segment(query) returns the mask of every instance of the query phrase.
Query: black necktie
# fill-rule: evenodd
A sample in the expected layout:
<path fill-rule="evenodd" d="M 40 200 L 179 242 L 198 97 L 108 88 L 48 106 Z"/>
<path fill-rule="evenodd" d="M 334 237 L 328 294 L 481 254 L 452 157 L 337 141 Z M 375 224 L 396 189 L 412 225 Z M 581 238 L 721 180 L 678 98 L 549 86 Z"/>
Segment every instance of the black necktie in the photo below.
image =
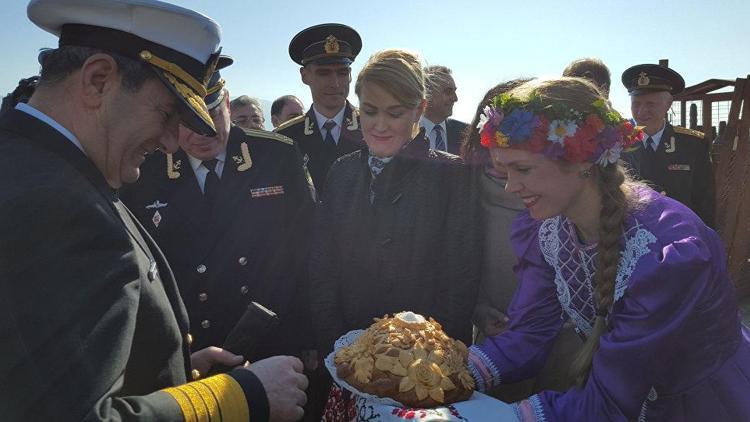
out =
<path fill-rule="evenodd" d="M 208 169 L 208 172 L 205 179 L 203 194 L 204 192 L 204 198 L 209 205 L 213 205 L 218 189 L 219 182 L 219 178 L 215 170 L 218 160 L 216 159 L 211 159 L 202 162 L 202 165 Z"/>
<path fill-rule="evenodd" d="M 326 135 L 324 141 L 324 145 L 329 148 L 335 148 L 336 144 L 332 134 L 332 129 L 336 126 L 336 122 L 332 120 L 328 120 L 324 123 L 323 127 L 326 131 Z"/>
<path fill-rule="evenodd" d="M 646 141 L 646 149 L 648 153 L 652 153 L 656 150 L 654 141 L 653 141 L 652 137 L 649 136 Z"/>
<path fill-rule="evenodd" d="M 436 125 L 433 130 L 435 131 L 435 150 L 445 151 L 446 150 L 445 143 L 442 133 L 442 127 L 438 125 Z"/>

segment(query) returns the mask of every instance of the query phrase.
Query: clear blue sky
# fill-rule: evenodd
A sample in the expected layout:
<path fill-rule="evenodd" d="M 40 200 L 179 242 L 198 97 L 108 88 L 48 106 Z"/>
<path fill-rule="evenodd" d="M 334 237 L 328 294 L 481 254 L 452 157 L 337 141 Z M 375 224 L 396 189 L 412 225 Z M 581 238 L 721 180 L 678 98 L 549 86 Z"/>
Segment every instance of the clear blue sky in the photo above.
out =
<path fill-rule="evenodd" d="M 363 50 L 353 66 L 353 78 L 372 52 L 387 48 L 405 48 L 420 53 L 426 63 L 447 65 L 452 68 L 457 83 L 459 100 L 454 109 L 454 117 L 468 121 L 485 91 L 498 82 L 522 76 L 557 76 L 572 59 L 588 56 L 599 57 L 610 67 L 613 78 L 611 98 L 616 108 L 629 117 L 629 97 L 619 81 L 622 70 L 637 63 L 657 63 L 659 59 L 668 58 L 672 67 L 682 74 L 689 86 L 709 78 L 735 79 L 750 74 L 750 51 L 748 47 L 750 1 L 580 1 L 429 1 L 419 0 L 339 1 L 203 0 L 174 0 L 176 4 L 194 9 L 212 17 L 222 25 L 224 52 L 235 57 L 235 64 L 223 73 L 233 97 L 245 93 L 268 101 L 285 94 L 296 94 L 309 107 L 311 100 L 308 88 L 300 82 L 298 67 L 287 55 L 288 42 L 294 34 L 305 27 L 324 22 L 341 22 L 356 28 L 363 38 Z M 24 0 L 5 0 L 0 11 L 0 37 L 4 54 L 0 92 L 9 92 L 21 78 L 38 72 L 36 57 L 39 47 L 56 47 L 56 39 L 32 24 L 26 17 Z M 350 100 L 357 104 L 352 88 Z"/>

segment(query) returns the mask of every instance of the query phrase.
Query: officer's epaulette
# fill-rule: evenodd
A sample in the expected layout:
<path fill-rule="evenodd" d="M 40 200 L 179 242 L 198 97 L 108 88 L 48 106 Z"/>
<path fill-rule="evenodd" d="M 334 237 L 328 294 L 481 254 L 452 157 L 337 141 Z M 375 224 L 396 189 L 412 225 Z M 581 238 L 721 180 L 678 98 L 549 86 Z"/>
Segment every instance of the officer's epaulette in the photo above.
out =
<path fill-rule="evenodd" d="M 247 135 L 251 136 L 264 138 L 271 139 L 285 143 L 290 145 L 294 145 L 294 141 L 290 138 L 280 134 L 273 132 L 263 130 L 253 129 L 247 129 L 243 128 L 243 130 Z"/>
<path fill-rule="evenodd" d="M 274 132 L 277 132 L 288 127 L 298 123 L 304 121 L 306 115 L 303 114 L 287 121 L 283 123 L 274 129 Z"/>
<path fill-rule="evenodd" d="M 675 133 L 688 135 L 696 137 L 703 139 L 705 135 L 704 133 L 696 130 L 686 128 L 679 126 L 673 126 Z"/>

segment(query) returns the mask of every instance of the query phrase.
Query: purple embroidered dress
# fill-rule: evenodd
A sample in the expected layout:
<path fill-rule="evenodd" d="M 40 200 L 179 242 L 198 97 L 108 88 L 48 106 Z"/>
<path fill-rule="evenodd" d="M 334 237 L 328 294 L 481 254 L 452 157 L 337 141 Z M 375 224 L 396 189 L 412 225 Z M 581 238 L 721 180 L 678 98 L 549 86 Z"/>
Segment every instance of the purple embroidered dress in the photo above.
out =
<path fill-rule="evenodd" d="M 625 243 L 616 280 L 615 301 L 608 318 L 608 331 L 600 338 L 600 348 L 594 357 L 592 371 L 585 387 L 564 392 L 544 391 L 516 404 L 519 420 L 556 421 L 652 420 L 659 421 L 733 421 L 750 420 L 750 334 L 742 331 L 733 287 L 726 272 L 725 253 L 720 238 L 684 205 L 645 188 L 640 194 L 647 201 L 643 208 L 627 216 Z M 524 212 L 513 225 L 512 243 L 519 260 L 516 270 L 520 283 L 509 310 L 511 325 L 508 331 L 471 347 L 469 364 L 480 391 L 501 383 L 512 383 L 535 375 L 541 368 L 556 335 L 566 319 L 572 320 L 583 335 L 590 334 L 594 317 L 592 281 L 595 270 L 596 247 L 581 244 L 571 222 L 561 216 L 537 222 Z"/>

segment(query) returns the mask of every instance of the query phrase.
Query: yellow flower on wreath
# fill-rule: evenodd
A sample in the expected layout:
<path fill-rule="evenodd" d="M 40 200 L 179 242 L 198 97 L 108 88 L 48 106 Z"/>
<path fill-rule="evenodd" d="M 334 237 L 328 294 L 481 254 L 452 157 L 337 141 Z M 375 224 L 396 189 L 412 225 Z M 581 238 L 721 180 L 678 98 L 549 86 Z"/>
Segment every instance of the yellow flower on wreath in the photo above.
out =
<path fill-rule="evenodd" d="M 498 147 L 508 147 L 509 145 L 509 138 L 501 132 L 496 130 L 495 135 L 495 141 Z"/>

